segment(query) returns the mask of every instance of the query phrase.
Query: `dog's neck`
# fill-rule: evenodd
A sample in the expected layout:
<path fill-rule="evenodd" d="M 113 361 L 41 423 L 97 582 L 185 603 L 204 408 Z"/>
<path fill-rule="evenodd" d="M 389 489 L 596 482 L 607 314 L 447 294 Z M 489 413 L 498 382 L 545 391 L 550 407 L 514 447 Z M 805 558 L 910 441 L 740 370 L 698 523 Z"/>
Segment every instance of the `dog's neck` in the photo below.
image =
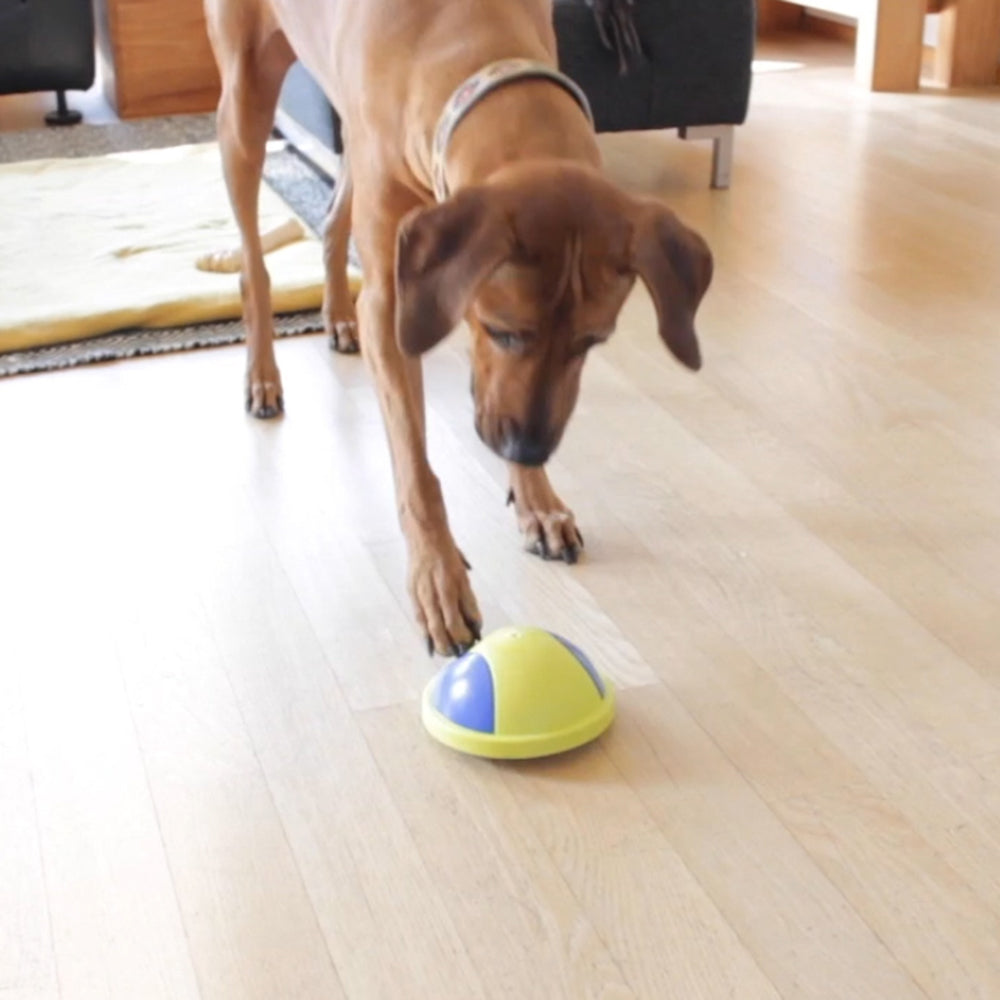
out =
<path fill-rule="evenodd" d="M 453 194 L 461 188 L 482 183 L 508 163 L 533 159 L 562 159 L 600 166 L 600 156 L 593 127 L 587 112 L 570 90 L 549 79 L 522 78 L 486 93 L 468 112 L 451 134 L 444 160 L 444 177 L 448 192 Z M 433 186 L 433 141 L 438 122 L 428 129 L 428 174 Z"/>
<path fill-rule="evenodd" d="M 449 196 L 448 173 L 448 157 L 452 136 L 461 123 L 491 92 L 529 80 L 540 80 L 561 88 L 572 96 L 592 126 L 593 118 L 588 100 L 582 89 L 571 79 L 546 63 L 535 60 L 509 58 L 489 63 L 461 83 L 447 101 L 436 126 L 431 149 L 431 173 L 434 193 L 439 203 Z"/>

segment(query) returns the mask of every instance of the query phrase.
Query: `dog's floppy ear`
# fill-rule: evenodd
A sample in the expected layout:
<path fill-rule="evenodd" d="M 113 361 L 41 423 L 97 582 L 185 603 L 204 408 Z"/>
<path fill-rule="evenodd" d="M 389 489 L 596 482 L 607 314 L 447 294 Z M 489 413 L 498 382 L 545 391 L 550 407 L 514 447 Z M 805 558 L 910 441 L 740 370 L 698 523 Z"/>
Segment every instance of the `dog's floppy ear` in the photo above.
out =
<path fill-rule="evenodd" d="M 651 202 L 642 202 L 638 213 L 633 238 L 631 267 L 646 285 L 654 302 L 658 316 L 660 336 L 673 354 L 681 363 L 694 370 L 701 368 L 701 354 L 694 326 L 695 312 L 710 283 L 713 270 L 713 259 L 707 244 L 699 235 L 682 224 L 673 213 L 663 205 Z"/>
<path fill-rule="evenodd" d="M 463 190 L 439 205 L 411 212 L 399 225 L 396 254 L 396 334 L 398 343 L 406 355 L 417 355 L 429 350 L 453 330 L 465 314 L 478 287 L 510 252 L 511 232 L 496 202 L 496 194 L 480 187 Z"/>

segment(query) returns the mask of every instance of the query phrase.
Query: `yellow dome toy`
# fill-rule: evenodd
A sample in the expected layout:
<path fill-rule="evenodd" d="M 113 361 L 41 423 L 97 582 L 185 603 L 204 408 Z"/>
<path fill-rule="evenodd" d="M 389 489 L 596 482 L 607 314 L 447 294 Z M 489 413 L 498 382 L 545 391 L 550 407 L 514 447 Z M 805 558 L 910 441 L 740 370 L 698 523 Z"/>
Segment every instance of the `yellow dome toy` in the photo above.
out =
<path fill-rule="evenodd" d="M 612 721 L 615 709 L 614 689 L 575 645 L 543 629 L 510 627 L 491 633 L 465 654 L 444 666 L 425 688 L 421 716 L 430 735 L 447 746 L 469 754 L 498 759 L 520 759 L 553 755 L 581 746 L 603 733 Z"/>

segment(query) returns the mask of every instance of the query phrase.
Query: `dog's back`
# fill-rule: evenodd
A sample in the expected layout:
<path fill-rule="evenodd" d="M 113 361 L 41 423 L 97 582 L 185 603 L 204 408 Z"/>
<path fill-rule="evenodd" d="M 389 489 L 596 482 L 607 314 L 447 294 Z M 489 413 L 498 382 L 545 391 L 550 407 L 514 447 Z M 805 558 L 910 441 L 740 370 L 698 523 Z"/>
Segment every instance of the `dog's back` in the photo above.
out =
<path fill-rule="evenodd" d="M 555 62 L 556 49 L 551 0 L 479 0 L 473 3 L 450 0 L 207 0 L 208 5 L 233 5 L 260 9 L 263 19 L 281 30 L 295 54 L 307 67 L 346 122 L 355 117 L 355 109 L 364 106 L 366 115 L 424 102 L 439 110 L 456 76 L 460 79 L 487 62 L 515 55 Z M 398 137 L 398 128 L 388 131 Z"/>

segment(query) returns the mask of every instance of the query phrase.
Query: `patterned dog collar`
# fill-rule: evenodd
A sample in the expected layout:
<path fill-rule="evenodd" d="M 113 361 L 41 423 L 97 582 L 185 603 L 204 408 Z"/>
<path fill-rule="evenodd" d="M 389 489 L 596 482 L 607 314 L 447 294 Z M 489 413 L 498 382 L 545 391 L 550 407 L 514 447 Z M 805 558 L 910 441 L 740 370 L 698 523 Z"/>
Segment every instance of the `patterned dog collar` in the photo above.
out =
<path fill-rule="evenodd" d="M 490 63 L 461 84 L 447 102 L 437 124 L 432 145 L 432 181 L 436 198 L 440 202 L 448 197 L 446 170 L 446 153 L 455 128 L 471 109 L 488 93 L 515 80 L 527 78 L 548 79 L 567 90 L 576 100 L 593 126 L 593 117 L 588 100 L 580 87 L 568 77 L 545 64 L 525 59 L 513 58 Z"/>

